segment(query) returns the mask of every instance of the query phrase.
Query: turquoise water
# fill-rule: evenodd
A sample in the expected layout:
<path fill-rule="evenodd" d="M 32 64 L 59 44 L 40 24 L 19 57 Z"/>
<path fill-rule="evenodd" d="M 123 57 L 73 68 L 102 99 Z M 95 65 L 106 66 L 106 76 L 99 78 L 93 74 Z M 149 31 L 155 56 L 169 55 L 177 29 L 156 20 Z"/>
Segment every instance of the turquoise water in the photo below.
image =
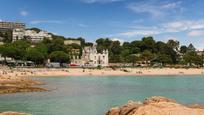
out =
<path fill-rule="evenodd" d="M 179 102 L 184 104 L 195 103 L 204 104 L 204 76 L 195 76 L 181 77 L 171 76 L 165 77 L 159 76 L 161 77 L 59 77 L 39 78 L 36 79 L 43 81 L 48 85 L 42 86 L 53 90 L 49 92 L 33 93 L 20 93 L 16 94 L 0 95 L 0 111 L 13 111 L 24 112 L 29 113 L 35 115 L 104 115 L 109 108 L 127 103 L 128 100 L 136 100 L 143 101 L 147 97 L 158 95 L 176 99 Z"/>

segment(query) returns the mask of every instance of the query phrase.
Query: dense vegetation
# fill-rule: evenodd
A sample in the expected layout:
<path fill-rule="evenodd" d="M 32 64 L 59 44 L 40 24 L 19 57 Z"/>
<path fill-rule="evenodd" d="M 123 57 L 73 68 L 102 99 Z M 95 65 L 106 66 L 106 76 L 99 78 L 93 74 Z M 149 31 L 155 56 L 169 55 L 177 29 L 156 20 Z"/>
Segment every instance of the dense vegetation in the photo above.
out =
<path fill-rule="evenodd" d="M 141 39 L 143 40 L 137 40 L 130 42 L 125 42 L 121 45 L 119 41 L 113 41 L 107 38 L 105 39 L 101 38 L 97 40 L 96 41 L 97 45 L 97 49 L 100 53 L 103 49 L 108 49 L 109 51 L 109 58 L 110 62 L 119 63 L 130 63 L 141 62 L 151 64 L 158 63 L 162 63 L 163 65 L 168 64 L 188 64 L 192 65 L 193 64 L 198 66 L 202 66 L 203 61 L 202 59 L 203 55 L 198 55 L 193 45 L 191 43 L 188 47 L 184 45 L 180 46 L 179 42 L 175 40 L 170 40 L 166 43 L 165 43 L 161 41 L 156 41 L 151 37 L 145 37 Z"/>
<path fill-rule="evenodd" d="M 0 48 L 0 54 L 4 57 L 10 57 L 16 60 L 31 61 L 35 62 L 34 63 L 39 65 L 44 64 L 46 63 L 47 59 L 49 59 L 54 62 L 67 63 L 71 62 L 70 61 L 70 58 L 72 54 L 70 53 L 72 49 L 79 49 L 81 52 L 82 48 L 82 47 L 76 44 L 64 45 L 64 42 L 65 38 L 61 36 L 54 36 L 53 34 L 53 40 L 50 40 L 46 38 L 41 42 L 39 43 L 32 43 L 28 40 L 25 39 L 19 40 L 12 42 L 4 42 L 4 45 L 1 45 Z M 78 39 L 82 41 L 86 41 L 82 38 L 76 38 Z M 82 55 L 80 54 L 74 54 L 77 55 Z"/>
<path fill-rule="evenodd" d="M 100 38 L 96 40 L 98 53 L 102 53 L 103 49 L 109 49 L 109 63 L 132 63 L 133 65 L 137 62 L 149 64 L 149 65 L 157 63 L 164 65 L 168 64 L 172 65 L 177 64 L 186 64 L 199 66 L 203 66 L 203 55 L 198 55 L 193 45 L 191 44 L 188 46 L 182 45 L 181 47 L 179 42 L 175 40 L 170 40 L 166 43 L 161 41 L 156 41 L 151 37 L 145 37 L 140 40 L 136 40 L 129 42 L 125 42 L 122 44 L 118 41 L 114 41 L 108 38 Z M 81 41 L 81 46 L 76 44 L 64 45 L 64 39 L 76 39 L 74 38 L 66 38 L 62 36 L 52 35 L 54 40 L 45 39 L 40 43 L 32 43 L 26 39 L 20 40 L 13 42 L 12 43 L 10 39 L 9 33 L 0 33 L 0 35 L 3 39 L 4 45 L 0 46 L 0 52 L 3 57 L 11 57 L 17 60 L 26 60 L 35 62 L 37 64 L 45 64 L 48 58 L 52 61 L 63 63 L 69 63 L 72 55 L 79 55 L 79 58 L 82 54 L 82 49 L 86 46 L 92 46 L 94 43 L 87 42 L 82 38 L 75 38 Z M 81 52 L 78 54 L 73 54 L 72 49 L 77 49 Z M 34 30 L 39 31 L 37 28 L 31 28 Z"/>

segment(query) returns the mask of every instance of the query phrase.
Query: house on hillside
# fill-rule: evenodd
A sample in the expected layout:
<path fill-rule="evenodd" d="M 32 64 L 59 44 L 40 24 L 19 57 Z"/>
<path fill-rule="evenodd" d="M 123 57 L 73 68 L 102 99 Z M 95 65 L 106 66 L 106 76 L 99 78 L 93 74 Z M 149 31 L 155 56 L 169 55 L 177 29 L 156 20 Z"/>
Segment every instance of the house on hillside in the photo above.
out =
<path fill-rule="evenodd" d="M 25 36 L 32 42 L 37 43 L 43 41 L 44 38 L 47 38 L 51 40 L 52 38 L 52 34 L 51 36 L 48 32 L 44 31 L 40 30 L 42 31 L 37 32 L 34 30 L 26 30 L 24 36 Z"/>

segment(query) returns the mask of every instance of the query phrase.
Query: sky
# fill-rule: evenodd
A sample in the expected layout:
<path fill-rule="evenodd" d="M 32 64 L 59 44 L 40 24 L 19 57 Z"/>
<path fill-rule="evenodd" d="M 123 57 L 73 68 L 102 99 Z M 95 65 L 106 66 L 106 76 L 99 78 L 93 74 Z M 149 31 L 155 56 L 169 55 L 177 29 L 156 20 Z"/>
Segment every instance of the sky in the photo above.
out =
<path fill-rule="evenodd" d="M 109 37 L 116 40 L 126 41 L 139 40 L 145 36 L 152 36 L 158 41 L 163 41 L 165 42 L 169 39 L 174 39 L 180 41 L 180 45 L 187 45 L 193 43 L 195 47 L 201 50 L 204 48 L 204 0 L 0 0 L 0 21 L 14 21 L 27 23 L 26 24 L 28 28 L 33 27 L 37 27 L 47 31 L 58 35 L 62 35 L 66 37 L 82 37 L 89 41 L 94 41 L 99 38 L 104 37 Z"/>

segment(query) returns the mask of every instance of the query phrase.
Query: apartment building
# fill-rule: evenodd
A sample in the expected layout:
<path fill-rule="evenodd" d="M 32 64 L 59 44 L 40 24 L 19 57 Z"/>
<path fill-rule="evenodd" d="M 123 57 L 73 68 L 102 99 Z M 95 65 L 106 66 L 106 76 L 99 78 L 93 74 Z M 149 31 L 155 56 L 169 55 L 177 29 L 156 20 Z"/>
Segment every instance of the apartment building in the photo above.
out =
<path fill-rule="evenodd" d="M 28 37 L 31 41 L 35 43 L 40 42 L 45 38 L 52 39 L 52 34 L 51 36 L 48 32 L 44 31 L 37 32 L 33 30 L 26 30 L 24 36 Z"/>
<path fill-rule="evenodd" d="M 6 22 L 2 21 L 1 23 L 0 21 L 0 31 L 6 31 L 11 30 L 12 31 L 12 35 L 13 41 L 15 41 L 19 39 L 23 39 L 24 37 L 26 25 L 24 23 L 12 22 Z"/>

